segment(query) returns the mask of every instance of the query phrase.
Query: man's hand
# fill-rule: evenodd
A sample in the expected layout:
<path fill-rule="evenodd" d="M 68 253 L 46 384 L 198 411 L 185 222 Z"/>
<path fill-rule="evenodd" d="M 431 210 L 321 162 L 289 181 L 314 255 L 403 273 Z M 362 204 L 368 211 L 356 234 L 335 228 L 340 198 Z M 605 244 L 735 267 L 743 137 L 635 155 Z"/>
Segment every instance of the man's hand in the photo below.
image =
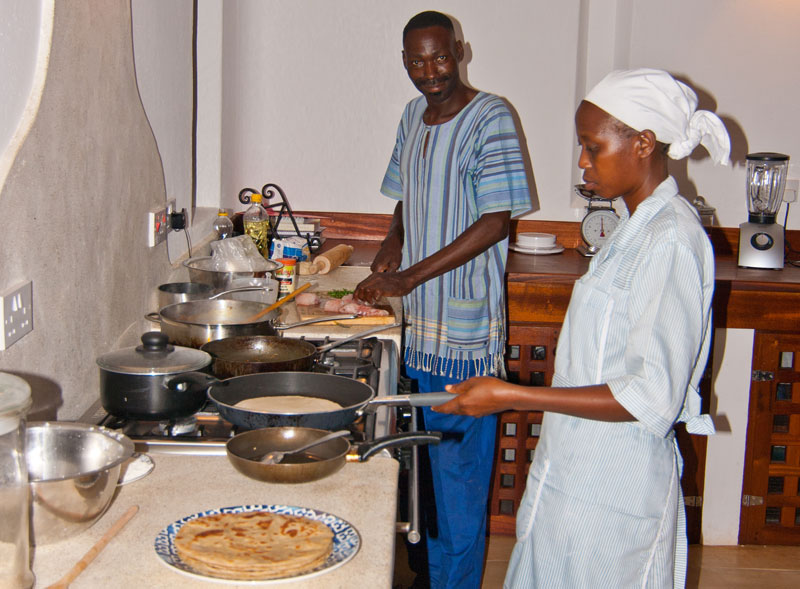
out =
<path fill-rule="evenodd" d="M 355 298 L 370 303 L 375 303 L 383 296 L 398 297 L 403 296 L 411 292 L 416 285 L 412 282 L 401 272 L 375 272 L 360 283 L 356 288 L 354 292 Z"/>
<path fill-rule="evenodd" d="M 402 242 L 398 240 L 387 237 L 371 265 L 372 272 L 394 272 L 400 267 L 402 260 Z"/>

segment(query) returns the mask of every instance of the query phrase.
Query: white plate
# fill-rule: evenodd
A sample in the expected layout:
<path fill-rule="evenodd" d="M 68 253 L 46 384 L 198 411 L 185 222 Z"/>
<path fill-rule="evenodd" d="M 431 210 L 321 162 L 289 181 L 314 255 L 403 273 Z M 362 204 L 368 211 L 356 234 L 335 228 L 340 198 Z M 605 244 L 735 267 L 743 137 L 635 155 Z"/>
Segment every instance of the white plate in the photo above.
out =
<path fill-rule="evenodd" d="M 133 454 L 132 458 L 128 462 L 124 464 L 118 485 L 124 485 L 138 480 L 148 475 L 154 469 L 155 465 L 151 457 L 146 454 L 137 452 Z"/>
<path fill-rule="evenodd" d="M 559 244 L 549 248 L 530 248 L 521 246 L 515 243 L 509 244 L 509 249 L 510 249 L 516 252 L 538 255 L 544 255 L 555 254 L 563 252 L 565 248 Z"/>
<path fill-rule="evenodd" d="M 187 516 L 170 524 L 156 536 L 154 544 L 155 552 L 164 564 L 185 575 L 205 580 L 228 584 L 249 585 L 257 585 L 278 584 L 316 577 L 341 566 L 353 558 L 360 548 L 360 536 L 357 530 L 349 523 L 332 514 L 310 508 L 284 505 L 248 505 L 213 509 Z M 223 513 L 244 513 L 252 511 L 263 511 L 272 513 L 304 517 L 322 522 L 330 528 L 334 535 L 332 552 L 323 564 L 310 571 L 290 576 L 264 580 L 237 580 L 225 579 L 209 576 L 195 570 L 180 559 L 174 544 L 175 537 L 179 529 L 186 523 L 195 518 Z"/>

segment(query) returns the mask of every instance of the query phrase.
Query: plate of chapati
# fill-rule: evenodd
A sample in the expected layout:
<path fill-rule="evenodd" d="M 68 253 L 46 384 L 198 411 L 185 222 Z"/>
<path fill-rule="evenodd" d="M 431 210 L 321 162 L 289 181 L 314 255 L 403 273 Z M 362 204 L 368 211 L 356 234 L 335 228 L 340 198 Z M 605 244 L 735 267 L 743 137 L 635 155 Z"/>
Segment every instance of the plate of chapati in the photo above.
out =
<path fill-rule="evenodd" d="M 285 505 L 248 505 L 219 508 L 189 515 L 170 524 L 156 536 L 154 545 L 156 553 L 164 564 L 183 574 L 202 579 L 231 584 L 275 584 L 315 577 L 337 568 L 352 559 L 358 552 L 361 542 L 359 533 L 351 524 L 332 514 L 311 508 Z"/>

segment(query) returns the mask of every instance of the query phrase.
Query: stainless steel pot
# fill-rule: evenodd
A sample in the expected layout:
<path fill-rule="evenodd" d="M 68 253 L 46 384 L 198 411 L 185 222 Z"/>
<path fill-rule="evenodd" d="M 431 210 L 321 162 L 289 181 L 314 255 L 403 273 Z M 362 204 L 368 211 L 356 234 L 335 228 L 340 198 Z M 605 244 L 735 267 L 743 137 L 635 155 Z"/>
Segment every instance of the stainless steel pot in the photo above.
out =
<path fill-rule="evenodd" d="M 132 456 L 134 449 L 132 441 L 120 432 L 101 427 L 77 423 L 57 422 L 34 422 L 27 425 L 26 438 L 26 460 L 31 490 L 33 543 L 40 545 L 68 539 L 94 524 L 102 515 L 110 504 L 116 489 L 122 463 Z"/>
<path fill-rule="evenodd" d="M 352 446 L 347 439 L 339 438 L 326 441 L 300 454 L 287 454 L 281 463 L 267 464 L 260 460 L 267 452 L 276 451 L 288 451 L 328 435 L 330 431 L 300 427 L 271 427 L 239 433 L 226 443 L 226 452 L 230 461 L 238 471 L 253 479 L 274 483 L 305 483 L 325 478 L 342 468 L 347 461 L 364 461 L 376 453 L 387 448 L 440 442 L 442 436 L 441 432 L 416 432 L 397 434 Z"/>
<path fill-rule="evenodd" d="M 203 371 L 208 369 L 212 360 L 209 354 L 195 349 L 169 345 L 166 334 L 158 332 L 148 332 L 141 337 L 142 345 L 107 353 L 96 359 L 100 372 L 100 386 L 101 404 L 108 413 L 118 417 L 149 420 L 173 419 L 192 415 L 205 404 L 207 386 L 217 380 Z"/>
<path fill-rule="evenodd" d="M 202 283 L 211 285 L 216 290 L 220 290 L 231 288 L 234 281 L 238 279 L 247 278 L 262 278 L 266 277 L 276 270 L 282 267 L 282 264 L 273 260 L 264 260 L 265 268 L 263 271 L 239 271 L 233 272 L 227 271 L 220 271 L 211 269 L 211 256 L 197 257 L 186 260 L 183 264 L 188 270 L 190 281 Z"/>
<path fill-rule="evenodd" d="M 277 335 L 279 331 L 308 324 L 339 319 L 351 319 L 357 316 L 352 314 L 316 318 L 288 325 L 276 325 L 282 310 L 278 308 L 262 314 L 271 305 L 250 301 L 218 299 L 216 300 L 202 300 L 173 304 L 161 309 L 158 314 L 161 325 L 161 332 L 168 336 L 170 343 L 186 347 L 199 348 L 208 342 L 236 336 L 269 335 Z"/>

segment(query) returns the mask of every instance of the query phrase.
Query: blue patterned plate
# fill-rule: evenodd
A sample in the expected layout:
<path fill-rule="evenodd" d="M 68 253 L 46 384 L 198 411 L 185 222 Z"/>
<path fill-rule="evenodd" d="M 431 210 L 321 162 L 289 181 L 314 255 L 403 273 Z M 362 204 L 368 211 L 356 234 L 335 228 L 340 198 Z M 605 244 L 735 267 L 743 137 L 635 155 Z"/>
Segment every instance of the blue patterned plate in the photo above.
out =
<path fill-rule="evenodd" d="M 191 576 L 227 584 L 274 584 L 311 578 L 328 572 L 346 563 L 356 555 L 360 547 L 361 542 L 359 533 L 351 524 L 332 514 L 310 508 L 284 505 L 246 505 L 213 509 L 187 516 L 170 524 L 156 536 L 154 546 L 156 553 L 162 562 L 179 572 Z M 199 517 L 224 513 L 243 513 L 253 511 L 262 511 L 285 515 L 300 516 L 319 521 L 327 525 L 334 534 L 332 551 L 325 563 L 310 571 L 290 576 L 264 580 L 234 580 L 211 577 L 195 570 L 181 560 L 174 545 L 174 540 L 178 531 L 186 522 Z"/>

